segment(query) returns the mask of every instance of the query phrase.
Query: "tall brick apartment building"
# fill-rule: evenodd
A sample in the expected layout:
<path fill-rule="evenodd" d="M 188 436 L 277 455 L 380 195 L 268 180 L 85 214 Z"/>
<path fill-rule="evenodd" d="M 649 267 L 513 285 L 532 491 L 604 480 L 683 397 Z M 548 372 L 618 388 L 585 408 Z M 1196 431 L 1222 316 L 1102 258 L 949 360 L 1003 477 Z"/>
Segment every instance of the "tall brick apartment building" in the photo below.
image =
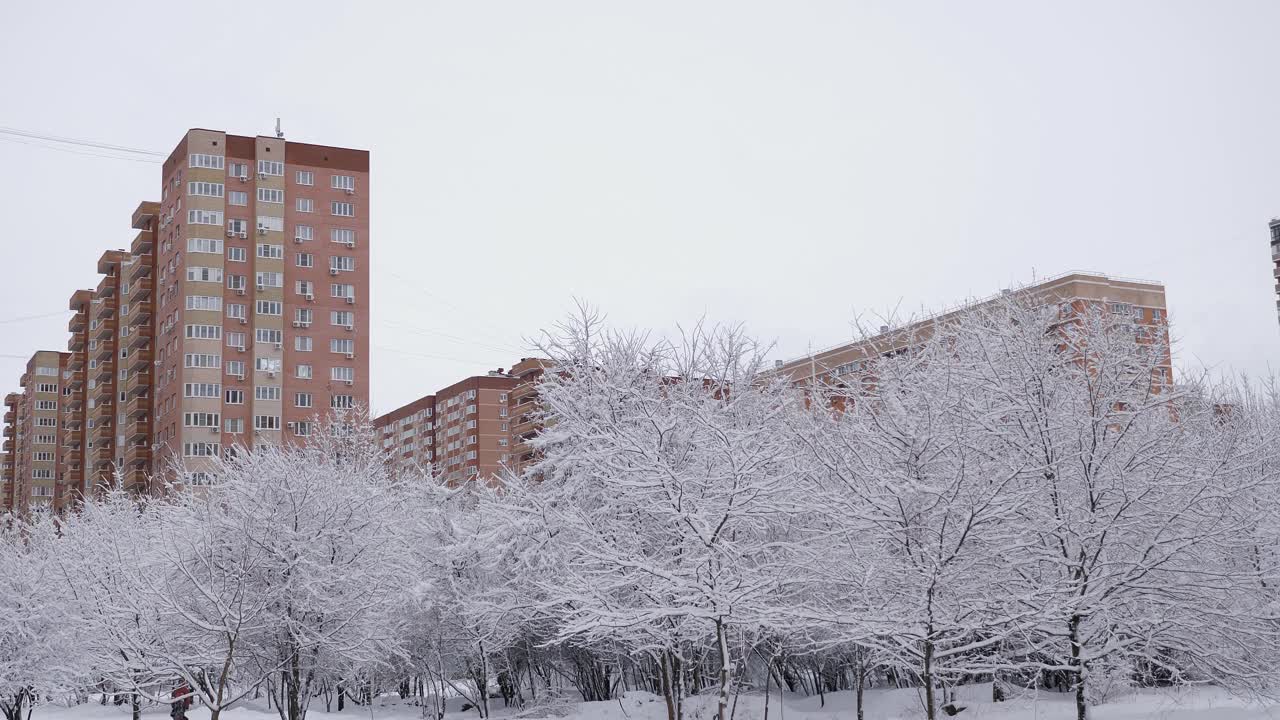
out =
<path fill-rule="evenodd" d="M 378 417 L 373 422 L 380 432 L 383 446 L 395 465 L 433 466 L 441 479 L 456 485 L 476 477 L 491 483 L 505 467 L 518 472 L 534 457 L 526 442 L 541 427 L 533 411 L 537 408 L 536 382 L 547 362 L 536 358 L 524 358 L 509 370 L 501 368 L 483 375 L 470 377 Z"/>
<path fill-rule="evenodd" d="M 27 509 L 33 501 L 62 506 L 121 473 L 128 488 L 153 493 L 178 460 L 187 467 L 186 482 L 208 482 L 208 459 L 237 447 L 289 441 L 311 433 L 316 417 L 336 408 L 367 406 L 369 381 L 369 155 L 367 151 L 291 142 L 279 137 L 247 137 L 196 128 L 187 132 L 162 165 L 160 202 L 143 202 L 132 212 L 131 225 L 137 232 L 129 248 L 105 251 L 97 261 L 98 286 L 71 293 L 67 353 L 36 354 L 23 381 L 34 382 L 34 369 L 48 370 L 52 354 L 60 357 L 54 450 L 36 449 L 34 442 L 50 433 L 27 434 L 24 423 L 48 404 L 30 391 L 9 396 L 0 508 Z M 39 463 L 53 452 L 53 478 Z"/>
<path fill-rule="evenodd" d="M 1166 346 L 1168 342 L 1168 318 L 1163 284 L 1115 278 L 1100 274 L 1075 272 L 1055 277 L 1012 291 L 1014 294 L 1030 296 L 1046 304 L 1059 306 L 1064 313 L 1081 311 L 1086 307 L 1102 307 L 1112 314 L 1130 320 L 1139 328 L 1147 327 L 1162 334 Z M 927 335 L 933 327 L 974 308 L 994 302 L 1006 293 L 968 304 L 962 308 L 892 329 L 884 328 L 875 336 L 825 349 L 816 353 L 777 364 L 775 371 L 789 375 L 799 384 L 816 381 L 840 383 L 843 378 L 857 376 L 870 359 L 895 352 L 910 345 L 913 340 Z M 1172 379 L 1171 368 L 1165 368 L 1168 379 Z"/>

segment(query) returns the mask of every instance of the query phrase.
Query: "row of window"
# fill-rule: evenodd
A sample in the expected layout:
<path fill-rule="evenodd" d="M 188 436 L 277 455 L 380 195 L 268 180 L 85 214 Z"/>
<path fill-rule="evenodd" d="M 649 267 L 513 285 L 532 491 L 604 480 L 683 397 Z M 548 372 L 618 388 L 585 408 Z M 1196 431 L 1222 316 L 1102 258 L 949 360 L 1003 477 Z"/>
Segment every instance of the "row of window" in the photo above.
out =
<path fill-rule="evenodd" d="M 193 225 L 223 225 L 225 215 L 222 211 L 212 210 L 189 209 L 187 223 Z M 258 215 L 257 220 L 257 225 L 260 230 L 283 231 L 283 217 L 269 215 Z M 331 215 L 338 217 L 355 217 L 354 203 L 334 201 L 330 203 Z M 282 191 L 265 189 L 258 189 L 259 201 L 277 203 L 283 203 L 284 199 Z M 247 232 L 247 228 L 238 224 L 234 226 L 228 223 L 228 232 L 241 233 Z M 306 212 L 312 212 L 309 208 Z"/>
<path fill-rule="evenodd" d="M 224 169 L 225 156 L 208 154 L 190 154 L 189 168 Z M 257 160 L 257 171 L 259 175 L 284 177 L 284 163 L 280 161 Z M 351 176 L 332 174 L 331 185 L 332 189 L 355 190 L 355 177 Z M 299 185 L 314 186 L 314 172 L 298 170 L 295 174 L 295 180 Z M 248 168 L 246 163 L 233 162 L 230 166 L 230 176 L 247 178 Z"/>

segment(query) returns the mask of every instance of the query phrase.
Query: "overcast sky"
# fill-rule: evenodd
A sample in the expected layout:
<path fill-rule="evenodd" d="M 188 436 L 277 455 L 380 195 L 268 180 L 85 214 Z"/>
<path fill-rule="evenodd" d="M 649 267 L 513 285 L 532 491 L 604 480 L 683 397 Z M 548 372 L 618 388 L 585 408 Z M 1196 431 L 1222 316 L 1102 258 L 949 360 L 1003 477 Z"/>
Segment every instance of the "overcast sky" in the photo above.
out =
<path fill-rule="evenodd" d="M 168 152 L 190 126 L 269 135 L 278 115 L 290 140 L 366 148 L 372 152 L 373 406 L 379 412 L 525 355 L 525 338 L 567 313 L 575 296 L 600 305 L 616 324 L 665 330 L 700 317 L 744 323 L 786 358 L 848 339 L 854 315 L 935 308 L 1076 268 L 1165 282 L 1182 365 L 1264 373 L 1280 359 L 1267 221 L 1280 213 L 1280 3 L 570 2 L 347 2 L 9 3 L 0 40 L 0 126 Z M 140 199 L 159 199 L 159 165 L 88 156 L 0 140 L 5 282 L 0 284 L 0 354 L 26 356 L 38 349 L 66 349 L 65 317 L 5 322 L 63 310 L 73 289 L 96 285 L 95 261 L 104 248 L 129 245 L 129 213 Z M 0 389 L 16 388 L 23 360 L 0 356 Z"/>

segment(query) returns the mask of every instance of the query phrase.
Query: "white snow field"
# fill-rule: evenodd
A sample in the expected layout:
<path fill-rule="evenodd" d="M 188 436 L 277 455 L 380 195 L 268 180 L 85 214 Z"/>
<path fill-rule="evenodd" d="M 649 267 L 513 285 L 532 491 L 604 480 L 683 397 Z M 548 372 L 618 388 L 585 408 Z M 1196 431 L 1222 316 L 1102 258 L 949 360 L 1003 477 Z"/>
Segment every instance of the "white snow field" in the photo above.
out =
<path fill-rule="evenodd" d="M 1280 720 L 1280 703 L 1255 702 L 1233 696 L 1216 688 L 1140 690 L 1091 709 L 1091 720 Z M 1002 703 L 990 703 L 990 686 L 981 684 L 958 688 L 958 704 L 967 708 L 956 716 L 960 720 L 1074 720 L 1075 708 L 1070 695 L 1054 693 L 1027 694 Z M 516 709 L 493 707 L 492 718 L 585 720 L 666 720 L 665 706 L 659 696 L 641 692 L 629 692 L 620 701 L 561 704 L 557 707 Z M 783 702 L 776 694 L 770 699 L 769 720 L 851 720 L 855 718 L 853 692 L 828 694 L 823 708 L 818 697 L 788 696 Z M 393 696 L 379 698 L 372 706 L 348 705 L 344 712 L 325 713 L 323 705 L 313 705 L 307 716 L 314 719 L 424 720 L 423 709 Z M 866 720 L 913 720 L 924 716 L 915 689 L 867 691 L 864 709 Z M 129 718 L 129 707 L 91 703 L 72 707 L 44 704 L 34 710 L 31 720 L 123 720 Z M 278 714 L 261 703 L 251 703 L 222 712 L 223 720 L 279 720 Z M 688 720 L 712 720 L 715 715 L 715 695 L 686 698 L 684 717 Z M 742 694 L 738 699 L 734 720 L 764 720 L 763 696 Z M 445 720 L 480 718 L 476 710 L 461 710 L 459 699 L 452 701 Z M 144 710 L 143 720 L 167 720 L 168 708 L 156 706 Z M 190 720 L 209 720 L 206 708 L 195 708 L 187 713 Z"/>

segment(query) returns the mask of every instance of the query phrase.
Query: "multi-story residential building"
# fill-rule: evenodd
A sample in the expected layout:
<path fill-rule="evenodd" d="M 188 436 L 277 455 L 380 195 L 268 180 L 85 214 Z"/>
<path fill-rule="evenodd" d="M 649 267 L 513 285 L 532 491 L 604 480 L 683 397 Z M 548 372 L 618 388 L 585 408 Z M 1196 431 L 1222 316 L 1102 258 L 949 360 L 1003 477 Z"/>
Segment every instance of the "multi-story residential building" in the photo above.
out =
<path fill-rule="evenodd" d="M 931 333 L 933 328 L 981 305 L 992 303 L 1010 293 L 1030 296 L 1047 305 L 1056 305 L 1065 316 L 1089 307 L 1102 307 L 1112 314 L 1132 321 L 1141 332 L 1135 336 L 1152 338 L 1151 333 L 1158 333 L 1168 347 L 1168 319 L 1163 285 L 1146 281 L 1113 278 L 1102 274 L 1074 272 L 1041 281 L 1035 284 L 969 303 L 958 309 L 913 322 L 897 328 L 882 327 L 875 336 L 825 349 L 816 353 L 776 364 L 775 371 L 789 375 L 798 383 L 818 381 L 839 384 L 843 379 L 858 376 L 871 359 L 898 352 Z M 1166 381 L 1172 379 L 1170 366 L 1165 368 Z"/>
<path fill-rule="evenodd" d="M 378 417 L 373 424 L 381 433 L 383 446 L 395 464 L 431 465 L 442 480 L 456 485 L 476 476 L 492 483 L 505 468 L 519 469 L 513 425 L 515 418 L 513 392 L 530 383 L 528 360 L 522 360 L 524 376 L 506 372 L 501 368 L 485 375 L 470 377 Z"/>
<path fill-rule="evenodd" d="M 1273 264 L 1273 276 L 1275 279 L 1275 290 L 1277 297 L 1277 314 L 1280 315 L 1280 217 L 1272 218 L 1269 224 L 1270 236 L 1271 257 Z"/>
<path fill-rule="evenodd" d="M 511 418 L 512 467 L 516 472 L 521 472 L 538 457 L 528 442 L 543 428 L 543 421 L 539 415 L 540 407 L 537 383 L 551 363 L 547 360 L 540 358 L 522 358 L 509 372 L 518 382 L 511 394 Z"/>
<path fill-rule="evenodd" d="M 37 351 L 30 359 L 20 381 L 23 392 L 9 394 L 6 398 L 6 439 L 12 439 L 10 457 L 14 466 L 7 476 L 6 506 L 12 510 L 22 512 L 32 508 L 51 507 L 66 493 L 66 488 L 59 480 L 60 417 L 64 386 L 63 379 L 69 354 L 55 351 Z"/>
<path fill-rule="evenodd" d="M 208 480 L 208 460 L 237 446 L 290 441 L 310 434 L 317 417 L 337 408 L 367 408 L 369 355 L 369 152 L 291 142 L 279 137 L 243 137 L 210 130 L 189 130 L 162 166 L 162 202 L 143 202 L 133 211 L 132 226 L 137 232 L 129 249 L 107 250 L 98 260 L 99 285 L 71 294 L 68 353 L 58 355 L 59 400 L 54 417 L 46 417 L 48 400 L 12 393 L 6 416 L 2 506 L 25 510 L 32 498 L 62 507 L 118 478 L 133 492 L 155 493 L 182 463 L 195 483 Z M 31 445 L 51 434 L 27 432 L 33 421 L 56 423 L 55 445 L 35 459 Z M 50 367 L 48 355 L 37 355 L 23 382 Z"/>
<path fill-rule="evenodd" d="M 189 131 L 165 162 L 153 274 L 155 278 L 154 323 L 156 331 L 151 431 L 155 446 L 154 469 L 167 468 L 180 458 L 196 483 L 207 479 L 208 458 L 240 445 L 281 442 L 310 434 L 316 417 L 336 408 L 367 407 L 368 391 L 369 285 L 369 155 L 365 151 L 290 142 L 278 137 L 246 137 L 199 129 Z"/>
<path fill-rule="evenodd" d="M 17 509 L 16 485 L 16 443 L 18 406 L 22 397 L 17 393 L 9 393 L 4 397 L 5 411 L 3 417 L 4 424 L 3 433 L 3 462 L 0 466 L 0 512 L 10 512 Z"/>

